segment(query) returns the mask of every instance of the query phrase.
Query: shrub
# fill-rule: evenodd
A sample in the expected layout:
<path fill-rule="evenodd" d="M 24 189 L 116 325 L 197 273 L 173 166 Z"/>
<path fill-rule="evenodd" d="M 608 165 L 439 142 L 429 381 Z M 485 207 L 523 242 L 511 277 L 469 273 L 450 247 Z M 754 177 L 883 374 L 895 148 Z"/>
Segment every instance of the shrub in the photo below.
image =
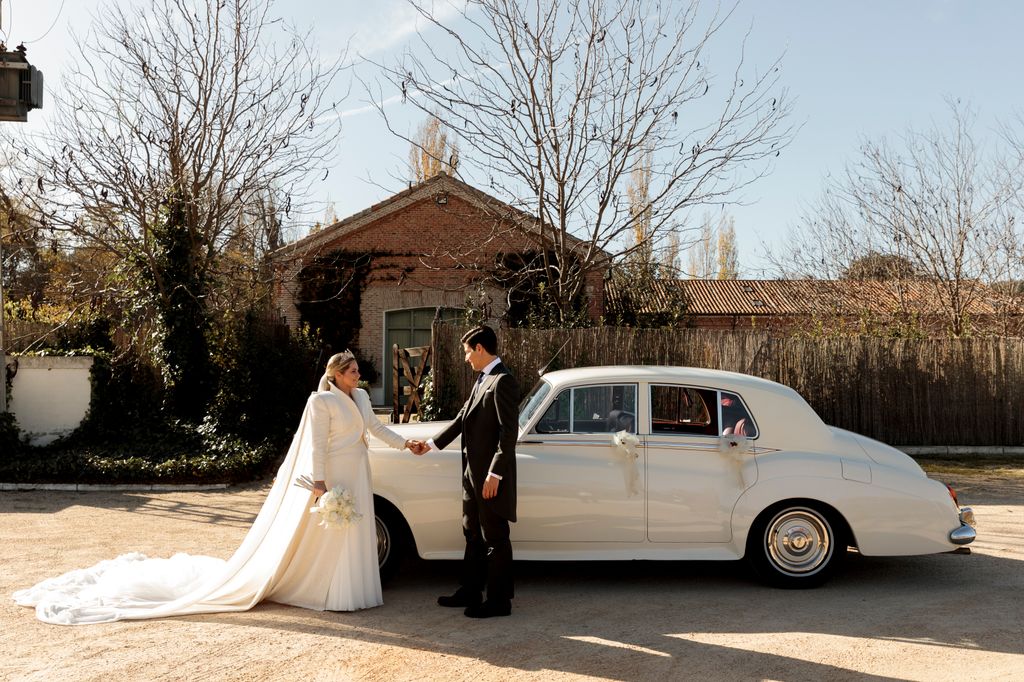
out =
<path fill-rule="evenodd" d="M 107 349 L 85 348 L 39 351 L 40 355 L 91 355 L 94 359 L 91 376 L 92 394 L 89 410 L 80 427 L 67 437 L 43 447 L 32 447 L 22 442 L 11 414 L 0 415 L 0 442 L 5 456 L 0 460 L 0 480 L 11 482 L 167 483 L 251 481 L 269 473 L 287 446 L 318 374 L 310 344 L 303 335 L 295 339 L 283 326 L 270 324 L 249 313 L 233 323 L 222 325 L 220 334 L 213 337 L 219 389 L 202 422 L 178 421 L 167 408 L 160 373 L 152 364 L 131 353 L 114 354 Z M 103 327 L 92 327 L 74 338 L 103 341 Z"/>
<path fill-rule="evenodd" d="M 231 325 L 220 340 L 217 362 L 219 367 L 219 387 L 205 421 L 221 436 L 239 438 L 252 445 L 268 440 L 273 443 L 284 444 L 289 440 L 297 425 L 309 393 L 315 389 L 322 368 L 316 367 L 316 353 L 308 337 L 292 335 L 285 325 L 271 324 L 250 313 Z"/>
<path fill-rule="evenodd" d="M 0 415 L 0 450 L 4 453 L 16 453 L 22 448 L 21 435 L 13 414 L 9 412 L 2 412 Z"/>
<path fill-rule="evenodd" d="M 439 387 L 435 386 L 432 369 L 424 377 L 422 381 L 423 397 L 421 402 L 422 416 L 422 421 L 436 421 L 453 418 L 460 407 L 454 386 L 450 383 Z"/>
<path fill-rule="evenodd" d="M 167 435 L 160 434 L 149 442 L 134 445 L 123 443 L 113 449 L 107 445 L 72 444 L 60 442 L 41 448 L 24 447 L 0 460 L 0 480 L 7 482 L 46 483 L 232 483 L 257 479 L 271 472 L 281 452 L 270 444 L 251 446 L 237 439 L 206 437 L 194 432 L 183 440 L 173 441 L 164 440 L 165 447 L 149 448 Z M 194 447 L 182 447 L 188 440 Z"/>

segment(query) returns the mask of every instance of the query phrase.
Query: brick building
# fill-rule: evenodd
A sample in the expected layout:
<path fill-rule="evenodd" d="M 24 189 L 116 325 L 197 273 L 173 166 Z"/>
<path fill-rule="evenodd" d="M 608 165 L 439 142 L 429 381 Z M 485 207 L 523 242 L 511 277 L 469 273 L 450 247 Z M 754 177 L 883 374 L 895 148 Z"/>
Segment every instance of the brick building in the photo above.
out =
<path fill-rule="evenodd" d="M 508 292 L 495 282 L 494 274 L 508 254 L 535 253 L 541 248 L 532 217 L 450 176 L 442 173 L 274 252 L 271 257 L 274 270 L 274 309 L 293 330 L 302 323 L 302 269 L 330 254 L 343 252 L 372 263 L 359 286 L 358 320 L 340 318 L 338 324 L 353 325 L 352 350 L 378 370 L 379 376 L 370 389 L 374 404 L 387 403 L 391 394 L 391 348 L 395 343 L 401 347 L 429 345 L 431 324 L 436 314 L 455 319 L 467 306 L 484 307 L 493 321 L 500 320 L 506 311 Z M 596 270 L 587 277 L 586 296 L 589 315 L 596 317 L 603 315 L 604 273 Z"/>

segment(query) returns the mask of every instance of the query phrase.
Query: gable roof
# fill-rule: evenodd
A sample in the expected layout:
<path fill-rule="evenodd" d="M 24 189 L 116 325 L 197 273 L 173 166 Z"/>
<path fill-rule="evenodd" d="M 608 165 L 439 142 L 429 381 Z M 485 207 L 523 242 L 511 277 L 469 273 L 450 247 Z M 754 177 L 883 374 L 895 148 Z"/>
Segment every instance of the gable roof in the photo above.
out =
<path fill-rule="evenodd" d="M 609 313 L 625 313 L 630 306 L 637 312 L 653 313 L 668 311 L 681 294 L 687 303 L 687 313 L 691 315 L 798 316 L 871 313 L 887 315 L 909 310 L 925 314 L 938 314 L 942 309 L 933 282 L 922 280 L 733 280 L 699 279 L 655 280 L 648 286 L 634 289 L 620 280 L 610 278 L 605 285 L 605 307 Z M 973 283 L 982 289 L 965 311 L 973 316 L 989 316 L 1002 313 L 1014 307 L 1006 296 L 981 283 Z"/>
<path fill-rule="evenodd" d="M 318 253 L 326 245 L 371 223 L 401 210 L 421 200 L 450 194 L 458 196 L 484 211 L 517 223 L 527 231 L 536 231 L 537 218 L 442 171 L 425 180 L 303 238 L 279 248 L 270 254 L 271 260 L 284 260 Z M 573 244 L 582 244 L 582 241 L 570 235 Z"/>

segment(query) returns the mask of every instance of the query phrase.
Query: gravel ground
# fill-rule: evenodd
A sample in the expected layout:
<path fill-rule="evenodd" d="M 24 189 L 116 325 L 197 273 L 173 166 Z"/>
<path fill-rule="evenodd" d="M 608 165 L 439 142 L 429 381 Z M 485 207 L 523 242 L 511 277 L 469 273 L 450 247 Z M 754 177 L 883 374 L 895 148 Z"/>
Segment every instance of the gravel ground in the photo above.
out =
<path fill-rule="evenodd" d="M 1015 680 L 1024 678 L 1024 475 L 1012 472 L 946 472 L 978 517 L 979 537 L 972 554 L 880 559 L 851 555 L 844 571 L 823 588 L 807 591 L 772 590 L 756 584 L 741 562 L 517 562 L 517 595 L 513 617 L 478 622 L 433 604 L 437 595 L 451 591 L 457 566 L 451 562 L 415 562 L 386 588 L 384 607 L 356 613 L 319 613 L 265 602 L 249 612 L 75 627 L 46 626 L 9 599 L 0 600 L 0 680 L 335 680 L 362 679 L 434 680 L 699 679 L 757 680 Z M 0 492 L 0 545 L 4 547 L 0 591 L 4 596 L 49 576 L 133 550 L 161 557 L 172 551 L 228 556 L 241 539 L 263 500 L 265 486 L 209 492 Z"/>

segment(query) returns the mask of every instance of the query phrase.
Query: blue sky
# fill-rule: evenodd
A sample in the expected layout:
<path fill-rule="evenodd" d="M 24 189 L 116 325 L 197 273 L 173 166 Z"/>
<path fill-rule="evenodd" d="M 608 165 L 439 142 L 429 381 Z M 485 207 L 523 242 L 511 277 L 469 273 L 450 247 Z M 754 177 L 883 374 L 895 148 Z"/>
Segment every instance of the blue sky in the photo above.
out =
<path fill-rule="evenodd" d="M 865 137 L 897 139 L 907 128 L 925 129 L 948 122 L 947 96 L 969 102 L 979 114 L 975 137 L 983 144 L 996 145 L 995 122 L 1024 114 L 1024 52 L 1020 47 L 1020 33 L 1024 25 L 1024 4 L 1015 0 L 859 0 L 743 0 L 716 44 L 724 63 L 749 28 L 747 63 L 765 67 L 782 54 L 782 81 L 794 99 L 793 121 L 802 127 L 777 160 L 772 174 L 744 191 L 741 204 L 725 209 L 735 218 L 743 275 L 755 277 L 763 274 L 762 243 L 779 245 L 818 195 L 827 172 L 840 172 Z M 375 113 L 365 109 L 366 94 L 357 82 L 345 103 L 338 164 L 324 181 L 312 181 L 317 202 L 296 227 L 298 235 L 323 216 L 329 201 L 340 218 L 356 212 L 405 187 L 406 143 L 390 135 Z M 402 0 L 304 0 L 277 3 L 277 13 L 299 27 L 311 27 L 325 58 L 336 56 L 347 42 L 351 53 L 386 60 L 403 48 L 416 31 L 415 17 Z M 45 72 L 49 109 L 59 95 L 60 72 L 69 52 L 71 26 L 83 34 L 97 0 L 0 0 L 1 22 L 9 47 L 28 40 L 29 60 Z M 421 119 L 410 110 L 408 117 L 395 105 L 400 124 L 413 131 Z M 31 114 L 33 127 L 45 117 L 46 110 Z"/>

